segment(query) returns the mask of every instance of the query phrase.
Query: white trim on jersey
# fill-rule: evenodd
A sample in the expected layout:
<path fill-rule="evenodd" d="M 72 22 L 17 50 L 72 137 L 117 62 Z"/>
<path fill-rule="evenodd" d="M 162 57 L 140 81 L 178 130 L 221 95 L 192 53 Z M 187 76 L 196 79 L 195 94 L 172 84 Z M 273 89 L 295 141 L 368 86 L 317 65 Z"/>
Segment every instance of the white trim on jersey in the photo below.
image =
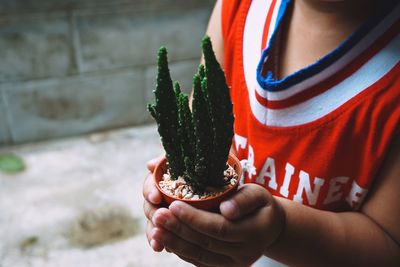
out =
<path fill-rule="evenodd" d="M 260 122 L 264 123 L 266 120 L 264 113 L 265 109 L 256 99 L 254 89 L 257 83 L 256 75 L 256 71 L 261 55 L 261 47 L 263 31 L 263 27 L 257 27 L 257 25 L 264 25 L 270 7 L 272 2 L 271 0 L 253 0 L 251 4 L 248 12 L 244 29 L 243 44 L 243 54 L 242 52 L 243 62 L 244 74 L 249 94 L 249 99 L 251 108 L 254 115 Z M 277 4 L 275 9 L 279 9 Z M 275 21 L 273 24 L 270 25 L 275 25 Z M 274 29 L 271 26 L 270 29 Z"/>
<path fill-rule="evenodd" d="M 351 62 L 364 51 L 376 41 L 392 24 L 398 20 L 400 12 L 400 5 L 395 9 L 382 21 L 375 27 L 363 38 L 351 49 L 345 54 L 343 55 L 329 67 L 324 69 L 316 75 L 313 76 L 284 90 L 278 91 L 268 91 L 264 89 L 258 85 L 256 88 L 259 95 L 271 101 L 283 100 L 293 96 L 302 91 L 315 85 L 333 75 Z"/>
<path fill-rule="evenodd" d="M 268 35 L 266 41 L 266 45 L 262 44 L 264 48 L 269 46 L 269 43 L 273 33 L 274 33 L 275 29 L 276 22 L 279 11 L 279 7 L 281 4 L 281 0 L 277 0 L 275 5 L 275 9 L 274 10 L 271 18 L 271 22 L 269 26 Z M 270 3 L 266 6 L 270 6 L 272 4 Z M 264 7 L 264 9 L 269 9 Z M 270 2 L 272 1 L 267 1 Z"/>

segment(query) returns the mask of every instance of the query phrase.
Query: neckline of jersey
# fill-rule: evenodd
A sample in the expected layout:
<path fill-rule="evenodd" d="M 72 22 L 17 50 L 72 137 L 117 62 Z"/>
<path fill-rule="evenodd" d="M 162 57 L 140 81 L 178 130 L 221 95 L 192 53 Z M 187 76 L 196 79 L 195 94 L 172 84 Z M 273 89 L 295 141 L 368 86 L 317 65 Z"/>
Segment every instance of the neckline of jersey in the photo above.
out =
<path fill-rule="evenodd" d="M 385 18 L 388 13 L 393 10 L 393 7 L 397 5 L 396 1 L 391 0 L 387 1 L 383 5 L 381 10 L 364 23 L 335 49 L 318 60 L 314 63 L 299 70 L 279 80 L 274 79 L 274 75 L 272 71 L 268 70 L 264 77 L 262 74 L 262 69 L 264 64 L 270 55 L 272 49 L 272 45 L 276 42 L 279 30 L 290 6 L 293 4 L 293 0 L 282 0 L 278 11 L 278 15 L 270 41 L 266 49 L 264 49 L 257 67 L 257 81 L 262 89 L 271 92 L 276 92 L 290 89 L 291 87 L 312 77 L 327 68 L 343 56 L 362 40 L 377 24 Z"/>

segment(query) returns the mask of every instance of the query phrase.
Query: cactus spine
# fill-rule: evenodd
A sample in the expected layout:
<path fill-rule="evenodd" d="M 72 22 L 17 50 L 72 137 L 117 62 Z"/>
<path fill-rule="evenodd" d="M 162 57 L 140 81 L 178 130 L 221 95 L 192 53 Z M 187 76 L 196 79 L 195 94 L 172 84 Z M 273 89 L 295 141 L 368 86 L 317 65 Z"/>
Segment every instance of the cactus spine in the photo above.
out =
<path fill-rule="evenodd" d="M 226 83 L 224 73 L 216 59 L 212 46 L 210 38 L 206 36 L 202 41 L 202 47 L 206 66 L 200 65 L 198 71 L 193 78 L 193 88 L 192 113 L 189 107 L 189 99 L 187 95 L 181 92 L 179 83 L 173 85 L 168 67 L 166 47 L 160 47 L 158 58 L 158 73 L 155 94 L 156 102 L 147 107 L 157 123 L 159 133 L 165 150 L 169 168 L 172 178 L 175 179 L 180 176 L 184 176 L 189 185 L 195 190 L 201 192 L 208 186 L 217 187 L 223 185 L 223 173 L 226 168 L 226 164 L 233 135 L 233 120 L 232 105 L 229 94 L 229 89 Z"/>

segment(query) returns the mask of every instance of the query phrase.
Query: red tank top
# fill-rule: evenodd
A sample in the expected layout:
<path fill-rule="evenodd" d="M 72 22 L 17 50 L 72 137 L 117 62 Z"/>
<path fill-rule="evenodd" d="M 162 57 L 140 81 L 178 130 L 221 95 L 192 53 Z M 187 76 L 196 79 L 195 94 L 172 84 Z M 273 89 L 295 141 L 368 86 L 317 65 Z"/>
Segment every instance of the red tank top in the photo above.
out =
<path fill-rule="evenodd" d="M 392 1 L 354 33 L 336 49 L 313 64 L 281 80 L 274 80 L 273 73 L 262 74 L 262 67 L 270 55 L 270 44 L 275 43 L 280 23 L 291 2 L 284 0 L 224 0 L 222 8 L 222 27 L 224 42 L 224 67 L 234 106 L 235 122 L 235 145 L 240 159 L 245 166 L 244 182 L 260 183 L 274 195 L 290 199 L 319 209 L 341 211 L 359 208 L 375 180 L 379 178 L 379 170 L 393 138 L 400 133 L 400 40 L 399 29 L 400 5 Z"/>

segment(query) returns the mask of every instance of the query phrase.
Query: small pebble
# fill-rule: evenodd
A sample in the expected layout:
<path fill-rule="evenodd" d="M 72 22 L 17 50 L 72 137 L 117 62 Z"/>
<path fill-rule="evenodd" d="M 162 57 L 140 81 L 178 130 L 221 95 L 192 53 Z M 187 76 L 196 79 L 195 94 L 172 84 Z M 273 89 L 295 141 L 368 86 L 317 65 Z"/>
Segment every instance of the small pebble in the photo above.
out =
<path fill-rule="evenodd" d="M 182 190 L 182 194 L 184 197 L 188 194 L 188 190 L 184 187 Z"/>
<path fill-rule="evenodd" d="M 183 197 L 186 199 L 192 199 L 193 194 L 190 192 L 189 192 Z"/>

